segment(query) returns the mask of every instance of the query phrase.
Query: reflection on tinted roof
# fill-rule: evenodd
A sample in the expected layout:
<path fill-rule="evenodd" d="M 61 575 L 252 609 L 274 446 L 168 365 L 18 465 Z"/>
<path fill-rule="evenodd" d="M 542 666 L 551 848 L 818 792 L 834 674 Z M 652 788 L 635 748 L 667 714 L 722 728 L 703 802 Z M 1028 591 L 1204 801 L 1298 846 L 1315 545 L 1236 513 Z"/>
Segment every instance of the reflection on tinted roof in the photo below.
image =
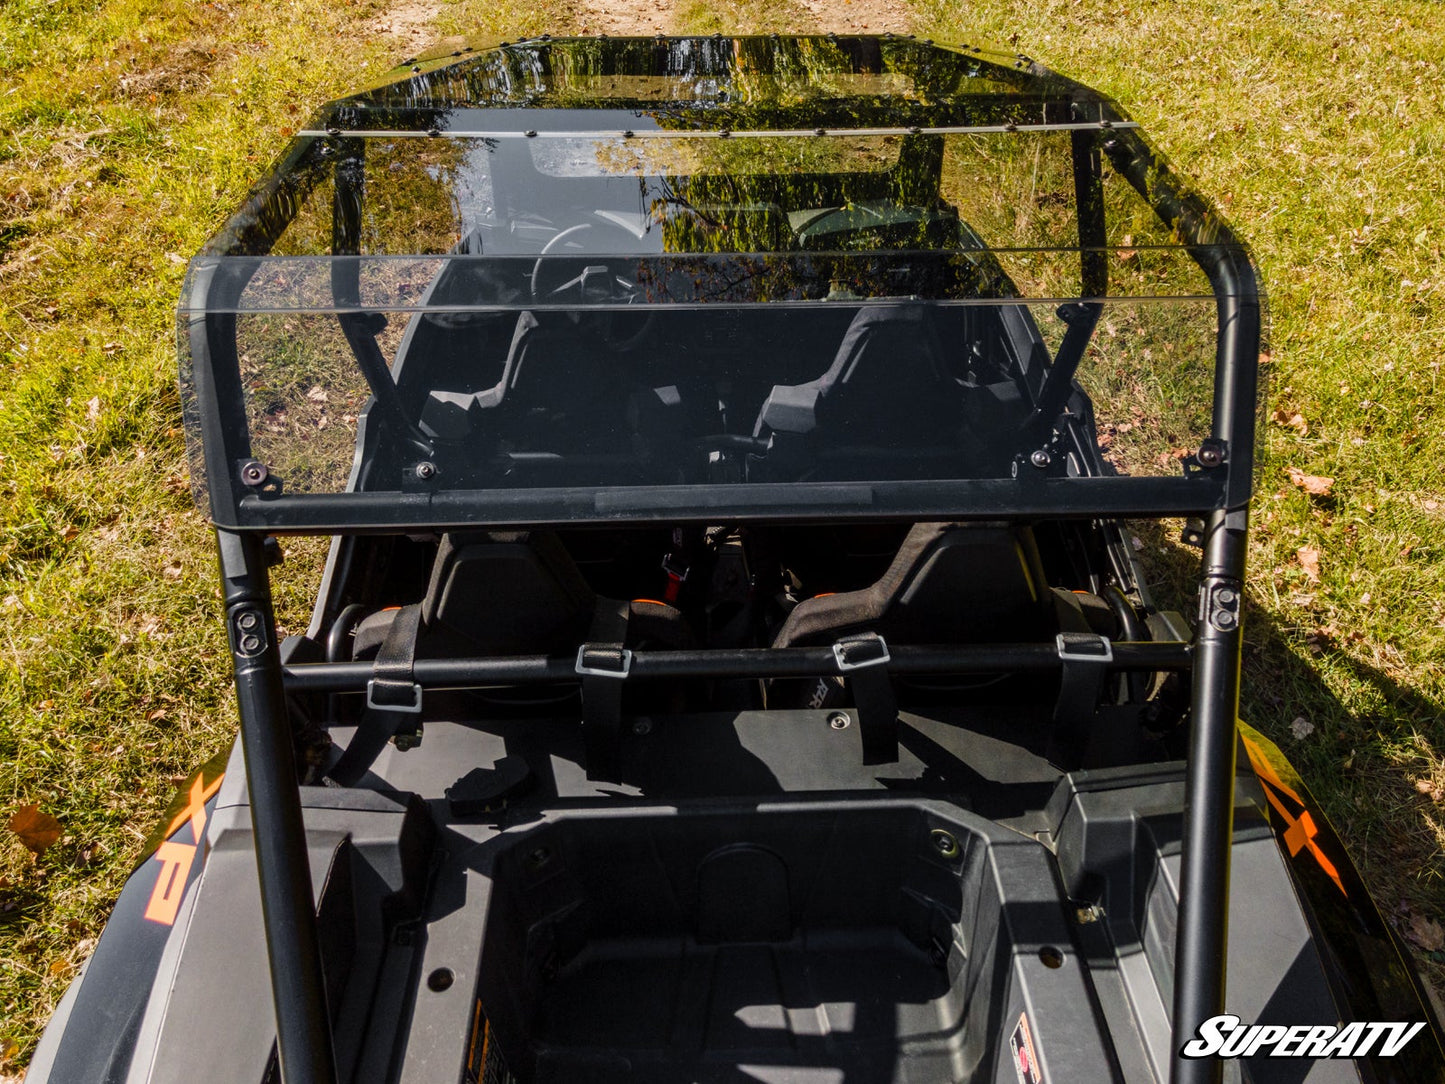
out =
<path fill-rule="evenodd" d="M 418 61 L 382 87 L 327 105 L 192 267 L 182 305 L 183 376 L 190 427 L 196 478 L 212 480 L 212 510 L 221 522 L 361 526 L 436 519 L 441 499 L 454 495 L 459 521 L 658 514 L 700 500 L 715 515 L 801 508 L 956 513 L 970 483 L 1027 481 L 1041 445 L 1053 476 L 1124 483 L 1110 508 L 1208 508 L 1222 499 L 1224 476 L 1197 476 L 1185 490 L 1138 488 L 1150 476 L 1179 479 L 1179 452 L 1210 436 L 1219 304 L 1253 300 L 1253 281 L 1222 274 L 1243 252 L 1210 207 L 1179 183 L 1110 100 L 1019 58 L 893 38 L 542 40 Z M 1047 490 L 976 491 L 971 510 L 1049 508 Z M 236 485 L 238 462 L 264 461 L 265 486 Z"/>

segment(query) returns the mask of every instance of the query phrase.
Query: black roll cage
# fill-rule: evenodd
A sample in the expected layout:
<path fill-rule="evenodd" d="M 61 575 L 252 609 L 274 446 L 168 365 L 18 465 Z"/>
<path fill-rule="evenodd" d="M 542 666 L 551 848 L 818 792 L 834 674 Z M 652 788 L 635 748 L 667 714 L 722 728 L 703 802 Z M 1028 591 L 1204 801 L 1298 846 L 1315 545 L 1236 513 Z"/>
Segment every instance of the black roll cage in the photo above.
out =
<path fill-rule="evenodd" d="M 721 508 L 752 504 L 759 520 L 1041 519 L 1190 516 L 1205 520 L 1198 629 L 1194 643 L 1114 643 L 1114 670 L 1192 670 L 1192 720 L 1174 976 L 1172 1081 L 1179 1084 L 1219 1080 L 1219 1061 L 1184 1059 L 1179 1051 L 1203 1020 L 1222 1012 L 1241 642 L 1239 604 L 1243 591 L 1261 332 L 1260 292 L 1250 255 L 1211 206 L 1183 185 L 1113 104 L 1078 85 L 1059 79 L 1101 110 L 1100 133 L 1078 132 L 1073 140 L 1080 207 L 1098 204 L 1087 196 L 1104 161 L 1125 177 L 1176 234 L 1208 277 L 1216 299 L 1218 323 L 1211 446 L 1182 477 L 1054 479 L 691 487 L 525 492 L 440 491 L 264 496 L 243 478 L 251 457 L 234 341 L 234 314 L 183 312 L 180 332 L 191 357 L 233 662 L 283 1077 L 290 1084 L 335 1084 L 336 1073 L 286 696 L 290 693 L 361 689 L 371 669 L 363 664 L 283 664 L 273 618 L 265 538 L 280 533 L 403 533 L 410 528 L 648 522 L 711 522 Z M 631 677 L 788 676 L 835 673 L 838 663 L 828 648 L 773 651 L 636 652 Z M 1061 658 L 1051 645 L 995 645 L 987 648 L 895 647 L 893 668 L 914 673 L 1055 669 Z M 540 657 L 417 660 L 417 683 L 439 689 L 487 682 L 576 681 L 575 660 Z M 248 202 L 249 227 L 222 231 L 228 245 L 263 252 L 277 239 L 298 203 L 291 169 L 311 152 L 303 139 Z M 1079 325 L 1091 328 L 1108 287 L 1089 261 L 1102 236 L 1080 216 L 1084 280 L 1099 296 L 1081 299 Z M 191 295 L 204 301 L 238 297 L 245 279 L 214 263 L 194 275 Z"/>

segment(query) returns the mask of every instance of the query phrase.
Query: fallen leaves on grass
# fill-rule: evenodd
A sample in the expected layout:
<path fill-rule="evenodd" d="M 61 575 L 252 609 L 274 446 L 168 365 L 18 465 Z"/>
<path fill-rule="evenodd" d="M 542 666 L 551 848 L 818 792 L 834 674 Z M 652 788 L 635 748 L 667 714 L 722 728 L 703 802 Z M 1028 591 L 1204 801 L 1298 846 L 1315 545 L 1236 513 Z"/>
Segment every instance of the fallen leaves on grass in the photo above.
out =
<path fill-rule="evenodd" d="M 1314 732 L 1314 725 L 1303 716 L 1298 716 L 1291 722 L 1290 727 L 1292 734 L 1296 740 L 1302 740 Z"/>
<path fill-rule="evenodd" d="M 1323 497 L 1330 495 L 1335 480 L 1334 477 L 1310 475 L 1294 467 L 1288 467 L 1287 473 L 1294 484 L 1311 495 Z"/>
<path fill-rule="evenodd" d="M 1307 578 L 1313 583 L 1320 583 L 1320 554 L 1318 550 L 1312 547 L 1300 547 L 1296 553 L 1296 557 Z"/>
<path fill-rule="evenodd" d="M 1439 922 L 1425 915 L 1411 911 L 1406 909 L 1407 920 L 1404 933 L 1408 940 L 1427 952 L 1434 952 L 1445 949 L 1445 930 Z"/>
<path fill-rule="evenodd" d="M 1445 802 L 1445 789 L 1430 779 L 1419 779 L 1415 784 L 1417 791 L 1427 796 L 1434 802 Z"/>
<path fill-rule="evenodd" d="M 37 804 L 32 803 L 21 806 L 11 818 L 8 826 L 21 842 L 32 854 L 39 856 L 59 839 L 64 832 L 59 820 L 40 810 Z"/>
<path fill-rule="evenodd" d="M 1309 432 L 1309 425 L 1305 418 L 1298 412 L 1290 412 L 1283 409 L 1275 409 L 1270 418 L 1276 423 L 1296 430 L 1300 436 L 1307 436 Z"/>

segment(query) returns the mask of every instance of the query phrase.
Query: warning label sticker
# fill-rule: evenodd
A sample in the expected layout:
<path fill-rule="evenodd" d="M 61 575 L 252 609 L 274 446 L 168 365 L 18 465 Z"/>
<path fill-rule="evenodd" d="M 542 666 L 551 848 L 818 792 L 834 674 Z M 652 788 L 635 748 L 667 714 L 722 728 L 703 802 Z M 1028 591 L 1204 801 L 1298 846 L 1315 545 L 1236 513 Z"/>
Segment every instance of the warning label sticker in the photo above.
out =
<path fill-rule="evenodd" d="M 1011 1053 L 1019 1084 L 1043 1084 L 1044 1077 L 1038 1061 L 1026 1012 L 1021 1014 L 1009 1040 Z"/>

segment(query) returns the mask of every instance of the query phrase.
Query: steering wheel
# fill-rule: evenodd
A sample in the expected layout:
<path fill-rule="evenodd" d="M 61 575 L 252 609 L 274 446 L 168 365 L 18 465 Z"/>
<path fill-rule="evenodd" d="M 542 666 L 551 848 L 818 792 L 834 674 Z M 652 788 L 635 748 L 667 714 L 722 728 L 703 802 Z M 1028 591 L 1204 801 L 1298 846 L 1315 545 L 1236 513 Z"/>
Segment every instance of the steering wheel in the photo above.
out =
<path fill-rule="evenodd" d="M 638 284 L 603 265 L 587 266 L 576 276 L 565 279 L 550 256 L 599 253 L 601 260 L 612 254 L 637 253 L 638 237 L 624 226 L 603 217 L 595 216 L 562 230 L 547 241 L 535 263 L 530 278 L 530 289 L 533 302 L 538 305 L 601 300 L 605 302 L 631 304 L 638 298 Z M 613 310 L 590 314 L 583 308 L 568 312 L 569 319 L 578 324 L 587 316 L 604 345 L 616 352 L 625 352 L 639 345 L 651 330 L 657 313 L 650 311 L 640 317 L 621 314 Z M 570 261 L 564 268 L 576 267 Z"/>

